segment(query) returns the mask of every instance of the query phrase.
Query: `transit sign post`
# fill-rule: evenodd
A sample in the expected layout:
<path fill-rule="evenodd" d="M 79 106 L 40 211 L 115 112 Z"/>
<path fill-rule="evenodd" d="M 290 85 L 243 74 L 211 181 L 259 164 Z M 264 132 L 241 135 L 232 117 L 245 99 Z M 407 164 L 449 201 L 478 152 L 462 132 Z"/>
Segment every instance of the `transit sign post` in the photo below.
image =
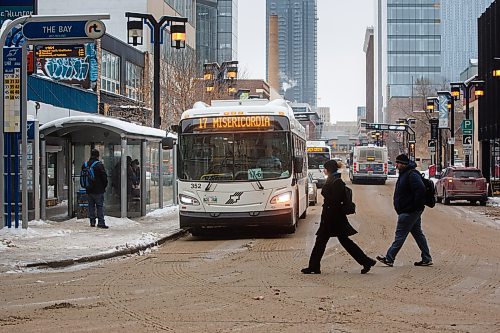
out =
<path fill-rule="evenodd" d="M 27 39 L 32 40 L 65 39 L 74 39 L 85 38 L 98 39 L 104 35 L 106 30 L 103 22 L 99 20 L 90 20 L 86 21 L 59 21 L 37 22 L 28 22 L 23 25 L 23 34 Z"/>

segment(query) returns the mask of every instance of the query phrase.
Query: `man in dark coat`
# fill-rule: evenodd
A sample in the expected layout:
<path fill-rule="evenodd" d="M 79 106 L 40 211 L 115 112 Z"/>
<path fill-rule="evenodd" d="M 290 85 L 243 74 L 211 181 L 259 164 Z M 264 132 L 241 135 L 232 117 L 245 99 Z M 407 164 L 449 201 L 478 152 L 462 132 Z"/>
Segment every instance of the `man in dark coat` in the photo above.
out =
<path fill-rule="evenodd" d="M 92 182 L 92 186 L 87 189 L 88 202 L 89 204 L 88 209 L 90 221 L 90 226 L 92 227 L 96 226 L 96 207 L 97 209 L 97 221 L 98 219 L 97 227 L 105 229 L 109 227 L 105 225 L 104 216 L 104 195 L 108 182 L 106 171 L 104 165 L 99 159 L 99 151 L 95 149 L 92 149 L 90 158 L 86 165 L 91 166 L 94 162 L 98 161 L 93 167 L 94 176 L 95 180 Z"/>
<path fill-rule="evenodd" d="M 337 237 L 340 243 L 346 250 L 363 268 L 360 273 L 366 274 L 377 261 L 367 256 L 360 247 L 348 238 L 358 232 L 350 225 L 346 215 L 341 211 L 341 204 L 345 199 L 345 184 L 341 178 L 341 174 L 337 172 L 339 165 L 335 160 L 329 160 L 324 165 L 324 171 L 327 176 L 327 180 L 321 192 L 324 198 L 323 208 L 321 218 L 320 226 L 316 234 L 317 235 L 315 244 L 311 254 L 308 267 L 301 270 L 303 274 L 320 274 L 320 262 L 326 248 L 327 243 L 331 237 Z"/>
<path fill-rule="evenodd" d="M 425 200 L 425 186 L 418 171 L 413 171 L 417 165 L 404 154 L 400 154 L 396 159 L 396 167 L 399 171 L 399 177 L 396 184 L 393 200 L 394 207 L 398 215 L 397 225 L 395 233 L 395 238 L 385 256 L 377 256 L 377 260 L 388 266 L 392 267 L 397 254 L 403 245 L 409 233 L 411 233 L 421 251 L 421 261 L 415 262 L 414 266 L 428 266 L 432 265 L 432 260 L 425 236 L 422 231 L 421 226 L 421 214 L 423 213 Z"/>

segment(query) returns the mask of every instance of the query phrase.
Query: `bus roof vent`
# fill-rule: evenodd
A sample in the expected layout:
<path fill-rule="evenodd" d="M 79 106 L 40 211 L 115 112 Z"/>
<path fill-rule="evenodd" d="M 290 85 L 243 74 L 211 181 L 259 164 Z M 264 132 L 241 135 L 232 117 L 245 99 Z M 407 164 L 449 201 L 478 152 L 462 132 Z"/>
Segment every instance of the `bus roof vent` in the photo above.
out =
<path fill-rule="evenodd" d="M 211 101 L 211 105 L 215 107 L 228 106 L 255 106 L 266 105 L 269 101 L 265 99 L 245 99 L 241 100 L 213 100 Z"/>
<path fill-rule="evenodd" d="M 201 101 L 199 101 L 197 102 L 193 105 L 193 109 L 204 109 L 210 106 L 205 103 Z"/>

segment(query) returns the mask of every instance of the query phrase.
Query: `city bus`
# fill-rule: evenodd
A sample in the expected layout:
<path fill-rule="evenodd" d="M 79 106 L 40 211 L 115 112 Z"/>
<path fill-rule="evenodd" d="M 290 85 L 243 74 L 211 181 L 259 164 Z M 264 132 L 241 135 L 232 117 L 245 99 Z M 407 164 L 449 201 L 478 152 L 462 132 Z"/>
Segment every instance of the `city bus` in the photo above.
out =
<path fill-rule="evenodd" d="M 306 145 L 308 161 L 308 173 L 312 176 L 313 180 L 317 181 L 317 187 L 320 188 L 325 184 L 326 180 L 323 170 L 324 170 L 323 166 L 327 161 L 331 159 L 331 148 L 323 141 L 307 141 Z"/>
<path fill-rule="evenodd" d="M 387 147 L 373 146 L 355 146 L 351 154 L 351 165 L 349 172 L 350 179 L 353 184 L 361 182 L 372 183 L 385 184 L 388 172 L 388 152 Z"/>
<path fill-rule="evenodd" d="M 212 101 L 212 106 L 198 101 L 191 109 L 183 112 L 178 129 L 177 160 L 179 212 L 180 227 L 189 229 L 193 236 L 218 227 L 275 227 L 279 230 L 289 233 L 295 232 L 298 218 L 305 218 L 308 201 L 307 168 L 305 154 L 306 136 L 304 127 L 295 119 L 291 108 L 285 100 L 277 100 L 271 101 L 255 99 L 246 100 Z"/>

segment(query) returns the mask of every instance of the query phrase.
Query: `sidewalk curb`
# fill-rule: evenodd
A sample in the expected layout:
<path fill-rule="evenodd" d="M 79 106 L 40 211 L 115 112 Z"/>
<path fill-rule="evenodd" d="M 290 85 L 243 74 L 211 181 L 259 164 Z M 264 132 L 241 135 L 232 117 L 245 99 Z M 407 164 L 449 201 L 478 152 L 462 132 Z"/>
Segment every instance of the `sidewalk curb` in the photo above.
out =
<path fill-rule="evenodd" d="M 88 263 L 111 258 L 121 256 L 132 254 L 142 251 L 152 247 L 160 245 L 168 241 L 175 240 L 180 238 L 188 234 L 187 230 L 180 229 L 172 234 L 161 238 L 153 242 L 146 244 L 114 251 L 95 255 L 87 256 L 82 257 L 73 259 L 64 259 L 53 261 L 30 263 L 25 265 L 26 268 L 58 268 L 70 266 L 75 264 Z"/>

